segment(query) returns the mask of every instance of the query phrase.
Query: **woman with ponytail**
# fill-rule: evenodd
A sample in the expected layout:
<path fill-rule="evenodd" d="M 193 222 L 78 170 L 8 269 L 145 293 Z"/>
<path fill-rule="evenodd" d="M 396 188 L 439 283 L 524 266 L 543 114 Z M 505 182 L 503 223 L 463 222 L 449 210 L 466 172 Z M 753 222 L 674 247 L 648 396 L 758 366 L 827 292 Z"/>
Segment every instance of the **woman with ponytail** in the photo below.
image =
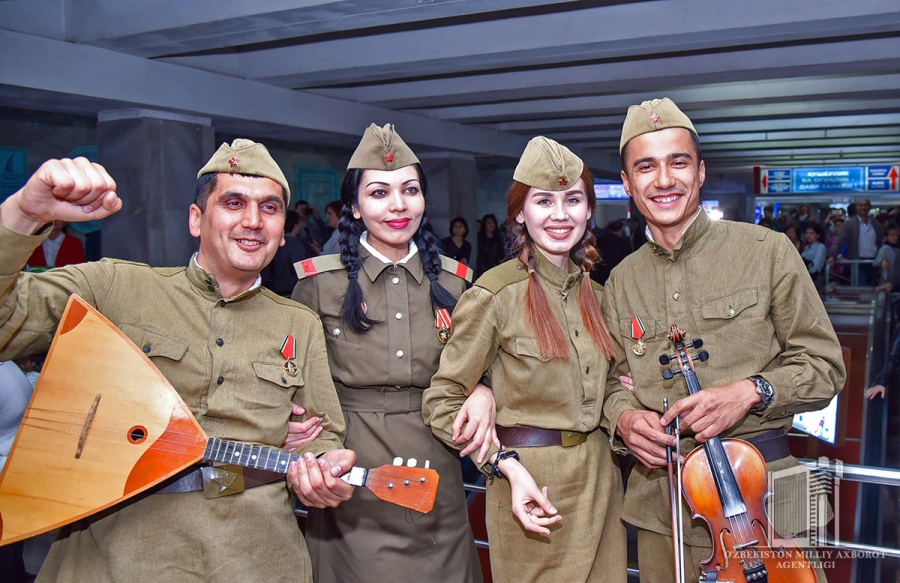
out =
<path fill-rule="evenodd" d="M 471 269 L 439 254 L 440 242 L 432 231 L 425 213 L 426 178 L 417 157 L 389 124 L 383 127 L 370 125 L 350 161 L 342 184 L 339 229 L 340 255 L 321 256 L 296 264 L 299 281 L 291 297 L 318 312 L 324 325 L 331 372 L 347 426 L 345 445 L 357 450 L 359 467 L 376 467 L 392 463 L 395 457 L 415 458 L 420 466 L 426 462 L 441 475 L 434 510 L 422 514 L 380 501 L 366 489 L 358 489 L 351 500 L 336 508 L 309 511 L 306 534 L 316 583 L 408 581 L 482 582 L 482 576 L 469 522 L 460 462 L 454 452 L 435 439 L 421 417 L 421 398 L 438 366 L 441 352 L 450 335 L 450 324 L 456 302 L 471 277 Z M 457 436 L 459 443 L 467 442 L 473 424 L 460 426 Z M 490 398 L 490 390 L 482 386 L 474 399 Z"/>
<path fill-rule="evenodd" d="M 455 313 L 453 335 L 441 358 L 441 366 L 425 394 L 423 412 L 435 435 L 452 446 L 452 424 L 469 392 L 484 373 L 490 377 L 496 404 L 497 435 L 502 446 L 492 446 L 482 468 L 489 476 L 486 517 L 494 582 L 557 581 L 625 582 L 626 578 L 626 543 L 624 526 L 619 518 L 624 493 L 621 476 L 607 437 L 599 428 L 607 373 L 615 348 L 600 309 L 602 288 L 587 277 L 598 258 L 589 224 L 595 201 L 592 176 L 581 160 L 565 147 L 542 136 L 530 140 L 516 169 L 507 199 L 509 229 L 517 257 L 487 272 L 461 297 Z"/>

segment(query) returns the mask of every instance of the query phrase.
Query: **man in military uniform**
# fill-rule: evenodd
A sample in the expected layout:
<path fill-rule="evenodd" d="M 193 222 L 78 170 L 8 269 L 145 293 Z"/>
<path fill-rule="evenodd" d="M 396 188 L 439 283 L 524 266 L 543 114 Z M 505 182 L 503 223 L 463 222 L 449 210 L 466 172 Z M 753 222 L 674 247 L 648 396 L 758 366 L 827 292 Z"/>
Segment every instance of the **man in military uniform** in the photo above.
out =
<path fill-rule="evenodd" d="M 618 346 L 615 370 L 609 376 L 603 423 L 620 447 L 619 437 L 640 462 L 628 480 L 623 518 L 638 527 L 639 561 L 642 582 L 673 581 L 673 557 L 665 446 L 676 441 L 666 433 L 666 426 L 679 416 L 683 432 L 682 449 L 686 452 L 715 436 L 743 438 L 757 445 L 772 471 L 798 465 L 787 449 L 785 430 L 791 426 L 793 414 L 823 408 L 844 384 L 845 373 L 840 346 L 821 301 L 799 255 L 785 236 L 754 225 L 711 220 L 698 204 L 705 173 L 697 134 L 689 118 L 668 99 L 656 99 L 628 109 L 620 144 L 623 184 L 648 223 L 648 242 L 614 269 L 605 287 L 603 310 Z M 709 363 L 697 364 L 697 376 L 706 389 L 688 397 L 683 379 L 664 380 L 657 356 L 673 352 L 666 332 L 675 323 L 691 338 L 701 337 L 710 355 Z M 710 531 L 685 510 L 686 581 L 698 581 L 701 561 L 711 553 Z M 631 370 L 635 390 L 628 390 L 616 380 Z M 792 502 L 776 497 L 775 528 L 779 529 L 779 507 Z M 664 413 L 664 398 L 673 406 Z"/>
<path fill-rule="evenodd" d="M 197 198 L 190 208 L 190 232 L 200 239 L 199 250 L 186 267 L 162 269 L 114 259 L 65 267 L 38 274 L 20 272 L 30 254 L 47 237 L 52 220 L 80 221 L 103 218 L 121 209 L 115 183 L 103 167 L 83 159 L 46 161 L 21 189 L 0 205 L 0 360 L 48 349 L 70 294 L 77 293 L 124 331 L 168 378 L 209 436 L 278 447 L 284 440 L 293 403 L 322 419 L 322 435 L 297 451 L 304 456 L 288 473 L 288 483 L 301 501 L 315 507 L 335 506 L 350 498 L 353 488 L 338 478 L 356 462 L 355 452 L 342 449 L 344 422 L 329 373 L 321 324 L 312 312 L 259 286 L 259 274 L 283 241 L 285 209 L 290 195 L 286 178 L 263 145 L 244 140 L 222 145 L 198 175 Z M 38 579 L 44 581 L 312 581 L 309 559 L 284 482 L 256 483 L 245 474 L 246 490 L 237 495 L 207 500 L 197 470 L 134 502 L 66 529 L 51 550 Z"/>

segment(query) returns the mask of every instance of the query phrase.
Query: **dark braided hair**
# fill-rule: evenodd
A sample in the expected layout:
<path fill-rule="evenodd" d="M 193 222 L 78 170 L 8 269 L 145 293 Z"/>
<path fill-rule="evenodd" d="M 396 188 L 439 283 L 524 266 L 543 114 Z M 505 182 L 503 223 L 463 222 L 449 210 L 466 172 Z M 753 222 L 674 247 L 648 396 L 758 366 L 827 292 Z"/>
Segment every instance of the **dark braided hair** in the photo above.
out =
<path fill-rule="evenodd" d="M 359 203 L 359 190 L 364 169 L 349 169 L 345 175 L 341 187 L 341 201 L 342 205 L 338 227 L 342 263 L 346 266 L 349 281 L 347 291 L 341 309 L 341 319 L 357 333 L 367 333 L 378 321 L 368 317 L 363 307 L 365 300 L 362 289 L 358 282 L 358 273 L 362 265 L 359 255 L 359 239 L 365 228 L 363 220 L 354 218 L 353 207 Z M 430 282 L 432 307 L 453 310 L 458 300 L 437 281 L 442 269 L 440 256 L 441 248 L 439 239 L 435 236 L 427 217 L 424 213 L 419 228 L 412 238 L 418 249 L 418 254 L 422 262 L 424 271 Z M 421 164 L 415 163 L 423 196 L 427 193 L 427 182 Z"/>

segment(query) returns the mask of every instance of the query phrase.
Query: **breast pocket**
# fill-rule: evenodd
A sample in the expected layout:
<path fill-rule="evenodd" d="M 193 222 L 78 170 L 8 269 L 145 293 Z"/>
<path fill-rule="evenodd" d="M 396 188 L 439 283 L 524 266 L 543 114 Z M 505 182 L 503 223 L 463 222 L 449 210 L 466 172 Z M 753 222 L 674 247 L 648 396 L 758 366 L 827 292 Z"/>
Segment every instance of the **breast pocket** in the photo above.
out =
<path fill-rule="evenodd" d="M 715 299 L 702 303 L 700 307 L 701 317 L 706 320 L 730 320 L 736 318 L 753 306 L 757 305 L 759 298 L 759 291 L 756 289 L 744 289 L 724 297 Z"/>
<path fill-rule="evenodd" d="M 138 347 L 141 351 L 149 357 L 160 357 L 175 361 L 181 361 L 188 350 L 189 346 L 186 342 L 166 336 L 157 332 L 140 327 L 128 324 L 122 324 L 120 328 Z"/>
<path fill-rule="evenodd" d="M 536 359 L 542 362 L 549 362 L 553 357 L 542 355 L 534 339 L 525 337 L 515 337 L 515 351 L 517 355 Z"/>
<path fill-rule="evenodd" d="M 296 390 L 304 386 L 302 370 L 296 370 L 295 376 L 291 376 L 283 363 L 267 363 L 255 362 L 251 365 L 256 376 L 260 381 L 253 388 L 249 387 L 236 393 L 237 398 L 241 401 L 244 408 L 253 409 L 263 409 L 284 407 L 290 402 Z"/>

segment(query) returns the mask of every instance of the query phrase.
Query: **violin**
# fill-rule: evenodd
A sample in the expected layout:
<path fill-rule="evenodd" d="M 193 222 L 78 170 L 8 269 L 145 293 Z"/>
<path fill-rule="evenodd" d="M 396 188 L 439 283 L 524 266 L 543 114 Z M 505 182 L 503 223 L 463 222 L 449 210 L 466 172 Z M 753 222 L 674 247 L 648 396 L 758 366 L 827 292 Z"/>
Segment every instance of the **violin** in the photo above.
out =
<path fill-rule="evenodd" d="M 767 466 L 762 455 L 754 446 L 744 440 L 713 437 L 686 456 L 682 470 L 683 495 L 696 518 L 702 519 L 711 531 L 713 552 L 709 558 L 700 562 L 704 581 L 727 581 L 753 583 L 815 583 L 818 577 L 806 556 L 793 541 L 779 537 L 774 546 L 769 534 L 777 535 L 766 516 L 765 501 L 768 494 Z M 699 338 L 688 344 L 684 343 L 685 333 L 673 324 L 668 337 L 675 347 L 675 357 L 680 365 L 678 370 L 667 369 L 663 371 L 664 378 L 671 379 L 677 372 L 682 374 L 691 395 L 702 390 L 693 366 L 694 360 L 706 361 L 710 355 L 703 349 L 692 357 L 687 349 L 703 346 Z M 660 363 L 667 366 L 673 357 L 664 354 L 660 356 Z M 676 546 L 681 547 L 681 541 L 675 540 Z"/>

